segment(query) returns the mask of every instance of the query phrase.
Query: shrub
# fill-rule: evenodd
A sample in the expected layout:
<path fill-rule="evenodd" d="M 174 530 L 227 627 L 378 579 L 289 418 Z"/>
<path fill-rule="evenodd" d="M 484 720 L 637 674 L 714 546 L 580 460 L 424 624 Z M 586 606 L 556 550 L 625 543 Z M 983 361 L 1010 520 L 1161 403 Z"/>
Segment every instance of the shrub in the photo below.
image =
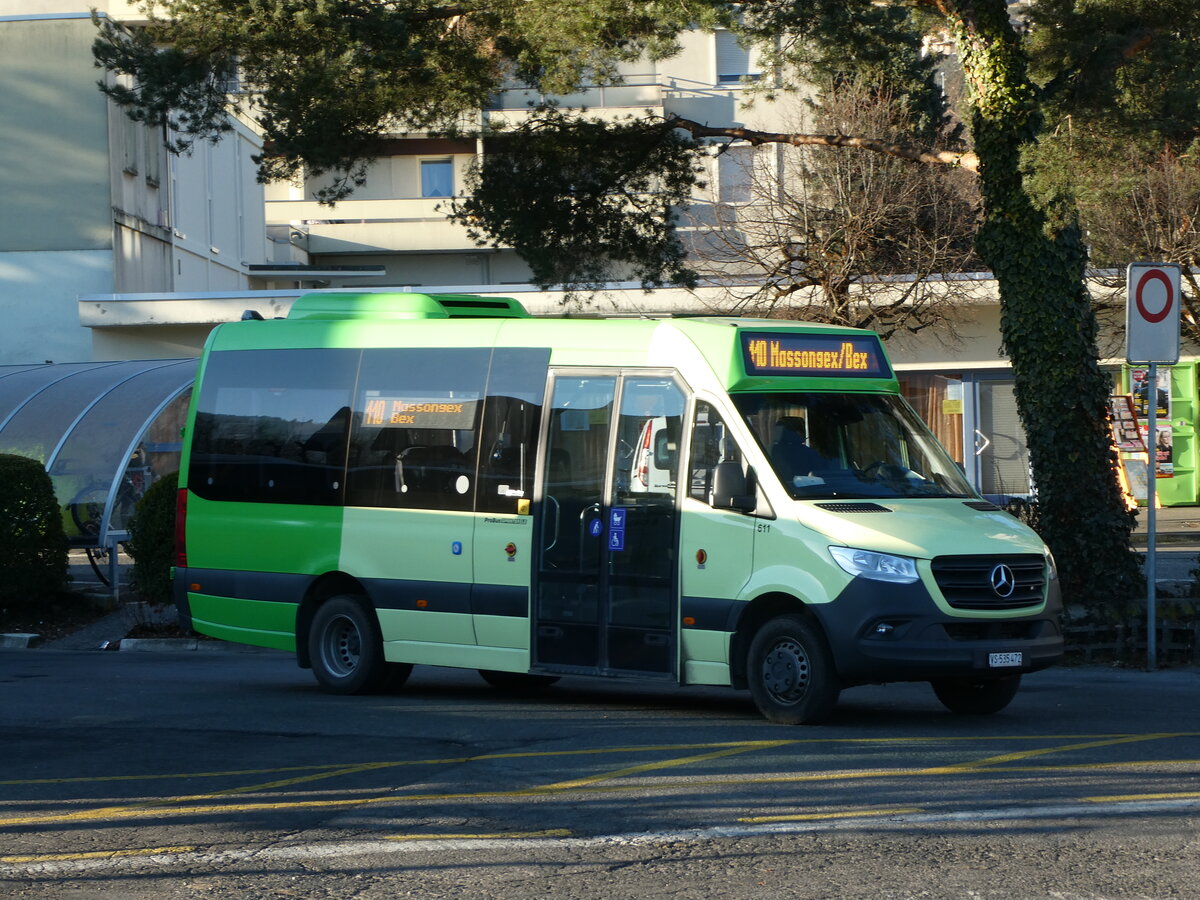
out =
<path fill-rule="evenodd" d="M 170 572 L 173 560 L 178 473 L 171 473 L 162 477 L 151 486 L 139 501 L 128 527 L 131 536 L 126 549 L 134 559 L 132 578 L 133 585 L 143 600 L 153 603 L 166 603 L 172 599 Z"/>
<path fill-rule="evenodd" d="M 29 606 L 48 601 L 65 590 L 68 580 L 68 543 L 63 530 L 62 515 L 51 480 L 42 463 L 22 456 L 0 454 L 0 605 Z"/>

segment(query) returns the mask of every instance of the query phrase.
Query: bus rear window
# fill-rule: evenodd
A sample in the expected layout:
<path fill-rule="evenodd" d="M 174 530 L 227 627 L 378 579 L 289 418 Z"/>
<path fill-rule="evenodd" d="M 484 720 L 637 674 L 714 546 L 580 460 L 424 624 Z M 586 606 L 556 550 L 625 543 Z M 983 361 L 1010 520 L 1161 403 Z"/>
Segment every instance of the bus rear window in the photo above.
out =
<path fill-rule="evenodd" d="M 351 390 L 361 351 L 330 349 L 286 349 L 280 350 L 214 352 L 209 355 L 195 423 L 188 486 L 202 498 L 218 500 L 328 505 L 341 503 L 348 430 L 351 416 Z"/>

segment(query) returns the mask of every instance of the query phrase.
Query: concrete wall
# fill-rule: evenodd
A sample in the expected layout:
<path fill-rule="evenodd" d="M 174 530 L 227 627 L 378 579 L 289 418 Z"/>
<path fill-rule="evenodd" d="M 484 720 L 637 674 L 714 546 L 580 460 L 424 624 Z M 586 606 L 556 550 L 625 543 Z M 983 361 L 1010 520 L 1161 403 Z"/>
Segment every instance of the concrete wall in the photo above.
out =
<path fill-rule="evenodd" d="M 60 250 L 0 253 L 0 364 L 85 361 L 92 358 L 92 333 L 80 324 L 77 299 L 87 294 L 110 291 L 113 282 L 112 253 L 108 250 Z"/>
<path fill-rule="evenodd" d="M 112 244 L 107 101 L 95 86 L 97 78 L 90 49 L 96 31 L 90 19 L 0 20 L 0 135 L 0 194 L 5 212 L 0 218 L 0 252 L 110 249 Z"/>
<path fill-rule="evenodd" d="M 257 168 L 251 157 L 262 150 L 260 139 L 238 122 L 234 131 L 215 144 L 203 141 L 195 143 L 189 154 L 171 157 L 169 163 L 172 200 L 170 214 L 174 255 L 174 286 L 179 292 L 245 290 L 250 284 L 242 265 L 266 263 L 268 259 L 263 189 L 256 181 Z"/>

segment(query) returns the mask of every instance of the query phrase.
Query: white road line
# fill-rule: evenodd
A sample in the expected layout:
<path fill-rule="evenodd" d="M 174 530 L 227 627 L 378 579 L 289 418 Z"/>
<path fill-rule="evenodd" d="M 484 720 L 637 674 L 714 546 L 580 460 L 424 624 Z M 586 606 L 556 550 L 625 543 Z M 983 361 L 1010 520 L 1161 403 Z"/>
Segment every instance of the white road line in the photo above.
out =
<path fill-rule="evenodd" d="M 108 858 L 62 859 L 51 853 L 41 859 L 24 858 L 21 862 L 0 863 L 0 876 L 46 876 L 182 866 L 193 867 L 226 866 L 243 862 L 284 862 L 395 854 L 496 851 L 516 849 L 573 849 L 664 844 L 692 841 L 731 840 L 763 836 L 853 830 L 868 824 L 873 828 L 1057 818 L 1089 818 L 1195 809 L 1200 810 L 1200 797 L 1146 801 L 1068 803 L 1040 806 L 897 814 L 883 817 L 864 809 L 862 817 L 732 825 L 582 837 L 513 838 L 483 837 L 427 838 L 409 841 L 386 839 L 272 846 L 255 848 L 133 855 L 126 851 Z"/>

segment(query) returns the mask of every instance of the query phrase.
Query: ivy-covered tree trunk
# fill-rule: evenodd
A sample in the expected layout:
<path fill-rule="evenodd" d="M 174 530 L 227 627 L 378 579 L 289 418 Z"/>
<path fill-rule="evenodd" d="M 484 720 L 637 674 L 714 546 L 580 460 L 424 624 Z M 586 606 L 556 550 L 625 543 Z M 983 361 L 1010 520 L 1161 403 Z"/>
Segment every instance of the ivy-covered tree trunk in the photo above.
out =
<path fill-rule="evenodd" d="M 1040 123 L 1032 84 L 1003 0 L 940 0 L 940 5 L 954 27 L 971 97 L 974 134 L 984 212 L 976 247 L 996 275 L 1001 301 L 1002 337 L 1015 374 L 1017 407 L 1025 430 L 1039 501 L 1040 531 L 1056 558 L 1065 598 L 1098 613 L 1114 611 L 1140 589 L 1140 573 L 1129 543 L 1134 518 L 1125 508 L 1115 474 L 1113 450 L 1107 423 L 1108 379 L 1098 366 L 1095 316 L 1083 281 L 1087 252 L 1070 203 L 1060 210 L 1038 209 L 1026 188 L 1021 153 L 1036 140 Z"/>

